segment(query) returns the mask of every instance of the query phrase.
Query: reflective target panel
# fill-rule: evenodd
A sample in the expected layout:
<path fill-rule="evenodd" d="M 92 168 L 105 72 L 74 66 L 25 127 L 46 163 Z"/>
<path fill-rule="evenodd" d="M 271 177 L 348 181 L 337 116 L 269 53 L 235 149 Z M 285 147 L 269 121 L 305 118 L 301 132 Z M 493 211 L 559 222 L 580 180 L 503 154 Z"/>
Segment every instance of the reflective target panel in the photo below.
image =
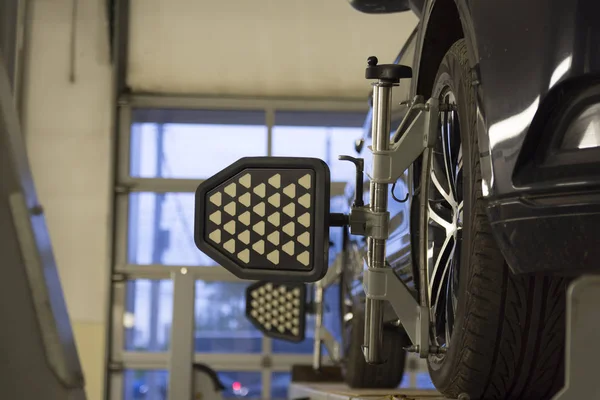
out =
<path fill-rule="evenodd" d="M 268 157 L 254 157 L 241 159 L 201 184 L 196 191 L 195 240 L 198 248 L 241 279 L 269 280 L 292 282 L 315 282 L 325 275 L 328 264 L 328 235 L 330 176 L 328 167 L 322 160 L 310 158 Z"/>
<path fill-rule="evenodd" d="M 282 283 L 259 281 L 249 286 L 246 290 L 246 315 L 252 324 L 263 332 L 268 337 L 295 342 L 301 342 L 305 336 L 306 312 L 306 286 L 301 283 Z"/>

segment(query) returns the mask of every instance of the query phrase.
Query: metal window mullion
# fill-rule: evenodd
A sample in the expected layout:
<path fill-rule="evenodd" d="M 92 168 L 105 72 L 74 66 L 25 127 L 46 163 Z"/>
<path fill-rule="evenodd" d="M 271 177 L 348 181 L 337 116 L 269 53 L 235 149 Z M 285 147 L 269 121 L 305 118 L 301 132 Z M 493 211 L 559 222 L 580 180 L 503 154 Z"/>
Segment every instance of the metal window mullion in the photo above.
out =
<path fill-rule="evenodd" d="M 205 180 L 203 179 L 184 179 L 162 178 L 145 178 L 129 177 L 130 176 L 119 179 L 118 187 L 129 192 L 143 192 L 166 193 L 172 192 L 175 193 L 191 193 L 195 192 L 199 184 Z"/>
<path fill-rule="evenodd" d="M 112 328 L 111 337 L 110 362 L 115 363 L 119 363 L 123 361 L 124 345 L 124 341 L 123 318 L 125 311 L 126 287 L 126 282 L 124 281 L 113 283 L 113 301 L 111 306 Z"/>
<path fill-rule="evenodd" d="M 126 264 L 115 268 L 115 273 L 120 274 L 124 274 L 129 279 L 151 279 L 155 280 L 170 279 L 171 273 L 179 271 L 184 268 L 197 280 L 227 282 L 248 282 L 235 276 L 220 266 L 171 266 L 155 264 L 149 265 L 144 265 Z"/>
<path fill-rule="evenodd" d="M 172 273 L 173 287 L 173 299 L 169 365 L 169 373 L 170 377 L 168 386 L 169 398 L 176 399 L 184 399 L 189 398 L 192 392 L 193 380 L 192 370 L 194 346 L 194 336 L 195 320 L 194 316 L 195 296 L 195 281 L 193 277 L 187 273 L 187 269 L 183 269 L 178 273 Z"/>
<path fill-rule="evenodd" d="M 129 197 L 127 193 L 117 193 L 115 197 L 115 209 L 114 244 L 114 262 L 117 264 L 112 267 L 116 269 L 116 265 L 122 265 L 126 264 L 128 259 L 128 225 L 129 203 Z"/>
<path fill-rule="evenodd" d="M 262 354 L 247 354 L 233 353 L 229 354 L 217 353 L 195 353 L 194 358 L 194 363 L 201 363 L 209 365 L 212 369 L 219 370 L 246 371 L 261 371 Z"/>
<path fill-rule="evenodd" d="M 288 111 L 329 111 L 368 112 L 368 103 L 363 99 L 330 99 L 308 98 L 275 98 L 245 97 L 201 96 L 154 95 L 153 95 L 127 94 L 121 96 L 120 101 L 135 108 L 162 108 L 185 109 L 232 110 L 253 110 L 260 111 L 269 108 Z"/>
<path fill-rule="evenodd" d="M 271 367 L 264 367 L 261 371 L 262 394 L 261 398 L 264 400 L 270 400 L 271 398 L 271 375 L 272 371 Z"/>
<path fill-rule="evenodd" d="M 271 383 L 272 363 L 270 362 L 265 364 L 268 365 L 261 369 L 261 379 L 263 391 L 262 398 L 266 400 L 270 400 L 271 394 Z M 262 343 L 262 353 L 266 360 L 272 360 L 272 339 L 264 335 L 263 334 Z"/>
<path fill-rule="evenodd" d="M 272 146 L 273 144 L 273 130 L 275 123 L 275 111 L 272 107 L 268 107 L 265 112 L 266 121 L 267 129 L 267 156 L 272 156 L 273 152 Z"/>
<path fill-rule="evenodd" d="M 118 115 L 118 143 L 117 162 L 118 166 L 117 173 L 117 178 L 119 182 L 129 177 L 130 173 L 129 169 L 130 167 L 131 133 L 131 108 L 128 104 L 120 103 L 117 109 Z"/>
<path fill-rule="evenodd" d="M 150 352 L 146 353 L 142 352 L 128 352 L 124 351 L 122 354 L 122 360 L 123 369 L 157 370 L 167 370 L 168 366 L 168 358 L 169 354 L 165 352 Z"/>
<path fill-rule="evenodd" d="M 123 399 L 124 395 L 124 371 L 110 371 L 106 372 L 109 374 L 110 386 L 109 400 L 118 400 Z"/>

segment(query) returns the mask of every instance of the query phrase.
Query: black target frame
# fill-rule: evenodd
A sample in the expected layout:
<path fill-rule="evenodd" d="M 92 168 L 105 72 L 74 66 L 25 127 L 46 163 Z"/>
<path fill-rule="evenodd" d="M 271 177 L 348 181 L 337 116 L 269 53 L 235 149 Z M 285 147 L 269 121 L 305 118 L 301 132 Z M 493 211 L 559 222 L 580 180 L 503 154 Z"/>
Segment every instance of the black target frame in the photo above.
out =
<path fill-rule="evenodd" d="M 330 201 L 330 173 L 329 168 L 325 162 L 317 158 L 275 157 L 245 157 L 232 164 L 200 184 L 196 191 L 195 197 L 194 238 L 197 247 L 215 261 L 239 278 L 251 280 L 267 280 L 275 282 L 315 282 L 319 280 L 326 274 L 328 266 L 328 256 Z M 314 175 L 314 192 L 311 210 L 313 233 L 310 269 L 302 270 L 264 268 L 249 268 L 214 246 L 208 241 L 206 228 L 207 214 L 208 194 L 214 189 L 245 170 L 266 169 L 281 173 L 286 170 L 303 169 L 311 170 Z"/>
<path fill-rule="evenodd" d="M 259 281 L 247 286 L 245 294 L 246 306 L 245 310 L 247 319 L 251 322 L 253 326 L 260 330 L 265 336 L 275 339 L 279 339 L 294 343 L 302 342 L 305 338 L 306 322 L 307 308 L 306 310 L 307 298 L 306 300 L 307 290 L 305 283 L 295 282 L 283 282 Z M 298 329 L 300 334 L 296 336 L 283 334 L 273 330 L 269 330 L 255 318 L 251 314 L 252 308 L 251 304 L 252 298 L 251 293 L 255 290 L 265 286 L 270 283 L 276 286 L 284 285 L 288 290 L 299 289 L 300 293 L 299 297 L 300 301 L 298 308 L 299 313 L 298 317 L 299 321 Z"/>

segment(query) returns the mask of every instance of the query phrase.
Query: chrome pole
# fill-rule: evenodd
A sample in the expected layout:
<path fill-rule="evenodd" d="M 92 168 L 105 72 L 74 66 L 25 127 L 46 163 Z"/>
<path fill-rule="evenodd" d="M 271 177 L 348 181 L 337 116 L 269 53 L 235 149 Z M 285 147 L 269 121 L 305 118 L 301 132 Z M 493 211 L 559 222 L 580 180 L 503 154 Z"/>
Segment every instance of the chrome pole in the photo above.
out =
<path fill-rule="evenodd" d="M 373 84 L 373 108 L 372 131 L 372 151 L 384 151 L 389 149 L 391 129 L 391 104 L 393 83 L 386 80 L 381 80 Z M 367 298 L 365 306 L 365 325 L 363 350 L 366 362 L 374 364 L 380 364 L 386 361 L 385 356 L 382 352 L 383 344 L 383 300 L 376 300 Z M 386 239 L 376 239 L 369 237 L 367 243 L 368 247 L 367 260 L 369 269 L 386 268 Z M 372 212 L 386 212 L 388 204 L 388 184 L 370 181 L 370 203 L 369 207 Z"/>
<path fill-rule="evenodd" d="M 315 317 L 315 329 L 314 333 L 315 335 L 313 357 L 313 369 L 317 371 L 321 371 L 322 355 L 322 338 L 321 331 L 323 319 L 323 294 L 324 290 L 321 282 L 317 282 L 316 286 L 314 303 L 316 308 Z"/>

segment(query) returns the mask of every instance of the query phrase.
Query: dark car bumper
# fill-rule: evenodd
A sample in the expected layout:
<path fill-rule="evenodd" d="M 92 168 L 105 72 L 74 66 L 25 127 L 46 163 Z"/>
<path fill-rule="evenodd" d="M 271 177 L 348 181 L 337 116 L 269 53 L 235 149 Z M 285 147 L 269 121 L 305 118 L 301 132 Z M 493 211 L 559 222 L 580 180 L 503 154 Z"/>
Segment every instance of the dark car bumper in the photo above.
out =
<path fill-rule="evenodd" d="M 600 186 L 594 192 L 568 193 L 511 199 L 490 203 L 488 210 L 490 215 L 498 243 L 514 273 L 549 273 L 566 275 L 600 271 Z"/>
<path fill-rule="evenodd" d="M 552 273 L 571 274 L 600 271 L 600 78 L 585 76 L 564 83 L 551 92 L 545 100 L 530 128 L 518 158 L 512 178 L 513 186 L 519 190 L 511 196 L 489 200 L 488 213 L 500 247 L 514 272 L 519 273 Z"/>

